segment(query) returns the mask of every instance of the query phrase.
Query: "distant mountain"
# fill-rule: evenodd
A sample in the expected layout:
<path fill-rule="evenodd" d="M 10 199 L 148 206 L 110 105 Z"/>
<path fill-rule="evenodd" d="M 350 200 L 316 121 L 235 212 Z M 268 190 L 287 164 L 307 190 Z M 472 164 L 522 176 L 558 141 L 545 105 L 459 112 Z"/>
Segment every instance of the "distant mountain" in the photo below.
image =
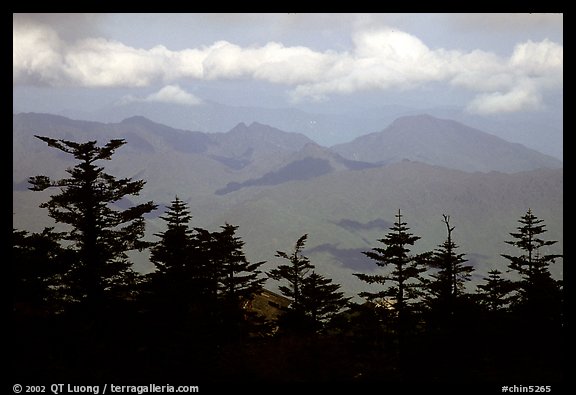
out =
<path fill-rule="evenodd" d="M 292 108 L 269 108 L 242 106 L 231 106 L 208 101 L 192 106 L 186 106 L 164 103 L 136 101 L 124 104 L 111 104 L 94 112 L 83 112 L 68 110 L 62 111 L 62 115 L 71 118 L 88 119 L 101 122 L 119 122 L 124 119 L 140 115 L 160 123 L 179 129 L 188 129 L 200 131 L 207 133 L 225 133 L 240 123 L 249 124 L 253 122 L 270 125 L 285 131 L 305 134 L 319 144 L 328 145 L 349 140 L 359 135 L 375 130 L 382 125 L 390 122 L 397 115 L 396 108 L 392 113 L 380 111 L 370 114 L 364 114 L 360 116 L 341 114 L 326 114 L 307 112 Z"/>
<path fill-rule="evenodd" d="M 390 165 L 354 171 L 329 172 L 313 178 L 282 183 L 274 186 L 255 186 L 243 188 L 221 197 L 235 202 L 210 220 L 216 223 L 227 221 L 239 225 L 250 252 L 255 259 L 268 261 L 267 268 L 278 264 L 273 254 L 275 250 L 288 250 L 303 233 L 309 233 L 306 254 L 326 274 L 344 284 L 346 289 L 361 290 L 365 285 L 353 278 L 352 273 L 379 270 L 375 264 L 361 253 L 379 245 L 377 241 L 385 235 L 394 221 L 394 216 L 400 208 L 412 232 L 422 238 L 415 245 L 415 252 L 430 251 L 443 242 L 446 236 L 441 220 L 443 214 L 450 215 L 454 226 L 453 240 L 460 246 L 459 250 L 477 270 L 474 275 L 474 285 L 489 270 L 505 264 L 500 253 L 518 253 L 511 247 L 504 243 L 516 229 L 519 219 L 529 208 L 545 221 L 548 231 L 545 238 L 560 241 L 552 251 L 563 251 L 563 169 L 541 169 L 511 174 L 497 172 L 483 173 L 471 173 L 409 161 L 403 161 Z M 563 271 L 559 263 L 553 270 L 556 277 Z"/>
<path fill-rule="evenodd" d="M 455 241 L 477 269 L 474 282 L 492 268 L 502 264 L 500 253 L 515 252 L 504 242 L 515 229 L 519 218 L 530 208 L 547 225 L 547 239 L 559 240 L 553 251 L 563 251 L 563 169 L 550 167 L 512 173 L 499 171 L 470 172 L 446 167 L 459 166 L 468 159 L 478 171 L 500 163 L 494 152 L 518 163 L 518 157 L 531 151 L 518 145 L 511 148 L 499 139 L 455 122 L 424 116 L 401 118 L 383 132 L 370 137 L 375 153 L 387 153 L 389 162 L 385 164 L 385 157 L 374 154 L 357 160 L 316 144 L 302 134 L 287 132 L 259 123 L 238 124 L 225 133 L 207 133 L 172 128 L 138 116 L 115 123 L 86 122 L 47 114 L 18 114 L 13 116 L 13 227 L 36 232 L 53 224 L 46 211 L 37 207 L 48 198 L 50 192 L 32 192 L 27 189 L 27 177 L 42 174 L 56 178 L 67 177 L 66 169 L 75 164 L 69 156 L 47 146 L 33 136 L 40 135 L 79 141 L 97 140 L 101 145 L 112 138 L 126 138 L 127 144 L 119 149 L 110 162 L 101 163 L 112 175 L 147 181 L 140 196 L 132 197 L 134 203 L 153 200 L 160 208 L 147 217 L 147 232 L 149 240 L 156 240 L 154 233 L 163 232 L 165 224 L 159 217 L 176 195 L 188 204 L 193 217 L 190 225 L 215 230 L 226 222 L 239 226 L 239 235 L 245 242 L 246 255 L 250 260 L 267 261 L 263 269 L 267 270 L 278 263 L 274 255 L 277 250 L 289 250 L 303 233 L 309 233 L 306 253 L 320 271 L 340 283 L 351 295 L 367 286 L 352 276 L 353 272 L 374 270 L 376 266 L 361 253 L 377 245 L 394 221 L 394 214 L 401 209 L 412 232 L 422 238 L 416 243 L 419 250 L 431 250 L 444 241 L 445 233 L 441 223 L 441 214 L 451 214 Z M 151 270 L 147 254 L 135 254 L 134 258 L 139 271 Z M 411 143 L 405 146 L 387 147 L 403 136 Z M 542 157 L 536 153 L 528 163 L 535 168 Z M 466 144 L 466 139 L 473 139 L 477 153 Z M 133 202 L 126 200 L 116 204 L 128 208 Z M 554 276 L 562 274 L 562 266 L 556 265 Z M 446 162 L 429 164 L 430 159 Z"/>
<path fill-rule="evenodd" d="M 286 182 L 307 180 L 337 171 L 352 170 L 359 170 L 379 166 L 373 164 L 346 159 L 328 149 L 311 142 L 307 144 L 300 150 L 288 158 L 285 162 L 277 168 L 257 178 L 253 178 L 240 183 L 238 182 L 231 182 L 226 187 L 216 191 L 216 195 L 222 195 L 230 193 L 246 187 L 279 185 Z"/>
<path fill-rule="evenodd" d="M 348 143 L 341 144 L 331 147 L 334 151 L 349 159 L 375 163 L 392 163 L 407 159 L 435 165 L 467 171 L 478 171 L 482 172 L 495 171 L 511 173 L 542 168 L 562 168 L 562 161 L 518 144 L 508 142 L 500 138 L 451 120 L 441 119 L 428 115 L 416 115 L 398 118 L 383 131 L 362 136 Z"/>
<path fill-rule="evenodd" d="M 306 109 L 286 108 L 268 108 L 244 106 L 234 106 L 208 101 L 192 106 L 184 106 L 175 104 L 139 101 L 124 103 L 114 102 L 92 111 L 63 110 L 60 114 L 70 118 L 104 122 L 118 122 L 134 116 L 144 116 L 149 119 L 176 129 L 193 130 L 209 133 L 224 133 L 242 122 L 248 124 L 255 122 L 273 126 L 287 132 L 302 133 L 319 144 L 326 146 L 346 143 L 360 136 L 380 130 L 400 117 L 418 115 L 424 113 L 443 119 L 451 119 L 500 137 L 509 142 L 517 142 L 543 153 L 562 159 L 563 101 L 561 95 L 552 101 L 551 111 L 539 112 L 524 112 L 516 114 L 493 114 L 489 116 L 473 114 L 458 106 L 412 107 L 374 102 L 367 107 L 365 102 L 360 108 L 352 103 L 331 113 L 325 113 L 310 105 Z"/>
<path fill-rule="evenodd" d="M 248 126 L 242 122 L 237 125 L 229 131 L 225 133 L 213 133 L 209 135 L 215 144 L 209 151 L 209 156 L 234 169 L 240 169 L 252 163 L 264 161 L 268 163 L 272 160 L 275 164 L 279 158 L 280 159 L 297 151 L 307 144 L 314 143 L 307 137 L 298 133 L 285 132 L 270 126 L 254 122 Z"/>

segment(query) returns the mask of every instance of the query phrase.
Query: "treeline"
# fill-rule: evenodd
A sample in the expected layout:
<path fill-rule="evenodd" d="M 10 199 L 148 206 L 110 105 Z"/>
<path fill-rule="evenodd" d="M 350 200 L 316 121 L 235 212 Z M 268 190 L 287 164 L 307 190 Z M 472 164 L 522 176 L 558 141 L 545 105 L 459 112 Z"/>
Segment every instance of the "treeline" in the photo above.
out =
<path fill-rule="evenodd" d="M 13 369 L 16 378 L 63 380 L 92 379 L 118 382 L 165 380 L 233 381 L 338 382 L 500 382 L 543 385 L 563 380 L 563 283 L 550 275 L 550 268 L 562 255 L 546 253 L 556 241 L 544 240 L 545 224 L 528 209 L 506 243 L 517 248 L 518 255 L 503 254 L 502 270 L 491 270 L 472 293 L 466 290 L 474 270 L 454 241 L 454 226 L 449 215 L 442 215 L 447 237 L 434 251 L 416 254 L 411 251 L 420 238 L 411 233 L 399 210 L 394 224 L 374 248 L 364 253 L 380 268 L 372 274 L 356 273 L 372 290 L 359 293 L 362 303 L 353 303 L 332 280 L 317 272 L 313 263 L 302 253 L 307 239 L 306 233 L 296 241 L 291 251 L 277 251 L 278 265 L 266 273 L 262 271 L 263 262 L 249 262 L 243 252 L 244 242 L 236 234 L 239 227 L 225 223 L 216 232 L 191 226 L 192 216 L 186 203 L 176 196 L 161 217 L 166 226 L 154 242 L 144 241 L 145 215 L 158 207 L 152 201 L 123 209 L 112 203 L 140 193 L 146 182 L 115 178 L 96 163 L 109 159 L 126 141 L 112 140 L 100 147 L 96 141 L 81 143 L 36 136 L 50 146 L 73 156 L 78 164 L 67 170 L 69 177 L 57 181 L 41 175 L 29 178 L 32 191 L 56 190 L 42 206 L 56 223 L 67 224 L 68 231 L 56 231 L 54 226 L 36 234 L 14 228 L 12 247 L 14 342 Z M 131 250 L 148 250 L 155 270 L 146 275 L 134 271 L 128 255 Z M 275 281 L 282 295 L 268 300 L 263 289 L 266 280 Z M 264 308 L 254 308 L 258 301 Z"/>

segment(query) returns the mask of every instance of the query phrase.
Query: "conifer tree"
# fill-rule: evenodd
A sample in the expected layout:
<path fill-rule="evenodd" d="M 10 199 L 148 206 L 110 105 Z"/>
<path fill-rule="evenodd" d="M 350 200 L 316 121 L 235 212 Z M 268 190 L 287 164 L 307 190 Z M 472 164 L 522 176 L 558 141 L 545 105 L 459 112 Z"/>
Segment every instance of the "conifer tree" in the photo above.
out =
<path fill-rule="evenodd" d="M 290 310 L 297 315 L 304 316 L 304 310 L 302 293 L 302 289 L 305 279 L 308 274 L 314 267 L 310 262 L 309 258 L 301 254 L 308 236 L 309 235 L 305 234 L 297 240 L 294 250 L 291 254 L 281 251 L 276 251 L 276 256 L 288 260 L 290 264 L 282 264 L 267 273 L 270 278 L 279 281 L 285 281 L 287 285 L 281 284 L 279 288 L 283 295 L 291 300 Z"/>
<path fill-rule="evenodd" d="M 210 295 L 208 302 L 212 309 L 211 314 L 216 321 L 212 321 L 223 331 L 221 335 L 222 339 L 235 339 L 266 330 L 264 321 L 260 316 L 249 309 L 250 304 L 255 295 L 261 291 L 265 278 L 260 276 L 261 272 L 259 269 L 264 261 L 252 263 L 247 260 L 243 250 L 244 242 L 236 234 L 238 227 L 227 223 L 217 232 L 202 232 L 201 238 L 203 243 L 208 268 L 206 280 L 215 287 Z"/>
<path fill-rule="evenodd" d="M 314 327 L 320 330 L 339 312 L 348 305 L 350 298 L 345 297 L 343 292 L 340 291 L 340 285 L 333 283 L 331 279 L 325 277 L 313 271 L 312 273 L 305 278 L 301 289 L 302 293 L 302 306 L 305 313 L 309 316 Z"/>
<path fill-rule="evenodd" d="M 456 227 L 450 226 L 450 216 L 443 214 L 443 221 L 446 226 L 447 232 L 447 238 L 431 255 L 427 261 L 428 265 L 433 268 L 438 270 L 436 273 L 431 275 L 432 279 L 427 285 L 427 304 L 431 309 L 433 314 L 437 316 L 443 321 L 450 320 L 457 312 L 463 299 L 465 284 L 470 278 L 473 267 L 465 264 L 464 254 L 455 253 L 458 247 L 452 239 L 452 233 Z"/>
<path fill-rule="evenodd" d="M 508 309 L 510 301 L 510 294 L 513 289 L 511 281 L 502 277 L 502 272 L 498 270 L 494 269 L 488 272 L 488 277 L 485 278 L 485 283 L 477 285 L 477 295 L 479 303 L 490 313 L 504 312 Z"/>
<path fill-rule="evenodd" d="M 219 272 L 219 295 L 221 300 L 228 306 L 239 308 L 243 302 L 250 300 L 254 295 L 262 289 L 265 278 L 260 276 L 261 272 L 258 268 L 265 262 L 250 263 L 246 258 L 243 249 L 244 243 L 241 238 L 236 236 L 237 226 L 231 225 L 226 223 L 220 232 L 216 232 L 211 235 L 213 239 L 212 243 L 211 256 L 217 264 Z"/>
<path fill-rule="evenodd" d="M 422 273 L 426 270 L 423 264 L 429 254 L 422 254 L 412 255 L 408 247 L 412 246 L 421 238 L 410 233 L 406 223 L 402 221 L 402 215 L 399 209 L 394 225 L 383 239 L 378 240 L 384 247 L 376 247 L 364 254 L 375 261 L 376 265 L 383 268 L 392 267 L 388 274 L 376 274 L 372 275 L 361 273 L 353 274 L 361 280 L 370 284 L 379 284 L 386 287 L 376 292 L 361 291 L 360 296 L 372 301 L 392 302 L 392 306 L 397 316 L 397 328 L 400 338 L 406 332 L 408 315 L 414 311 L 422 294 Z"/>
<path fill-rule="evenodd" d="M 283 295 L 292 300 L 288 308 L 279 323 L 286 329 L 307 332 L 315 332 L 323 329 L 328 321 L 348 304 L 349 298 L 345 297 L 343 292 L 339 291 L 340 285 L 314 271 L 314 266 L 307 257 L 301 254 L 308 236 L 304 233 L 297 241 L 291 254 L 277 250 L 276 256 L 288 260 L 289 264 L 282 264 L 268 272 L 268 276 L 275 280 L 285 282 L 278 287 Z"/>
<path fill-rule="evenodd" d="M 59 193 L 52 195 L 49 200 L 39 206 L 47 209 L 49 214 L 56 222 L 68 225 L 71 229 L 63 234 L 63 239 L 70 242 L 77 254 L 77 258 L 69 271 L 69 281 L 70 297 L 75 301 L 83 304 L 85 313 L 99 308 L 114 299 L 125 298 L 131 291 L 136 281 L 136 274 L 132 269 L 126 251 L 144 249 L 149 245 L 142 240 L 145 228 L 144 214 L 151 212 L 157 206 L 152 202 L 138 204 L 124 210 L 117 210 L 111 205 L 127 196 L 139 194 L 146 182 L 125 178 L 119 179 L 104 172 L 104 168 L 96 165 L 98 161 L 111 159 L 116 150 L 126 143 L 124 139 L 114 139 L 102 146 L 98 146 L 96 141 L 81 143 L 36 136 L 50 146 L 73 156 L 80 163 L 67 170 L 70 177 L 54 181 L 43 175 L 36 176 L 29 179 L 32 191 L 41 191 L 51 188 L 59 188 Z"/>
<path fill-rule="evenodd" d="M 559 321 L 561 316 L 561 305 L 562 301 L 561 282 L 553 279 L 550 272 L 550 265 L 555 263 L 556 259 L 561 258 L 562 254 L 542 254 L 542 248 L 554 245 L 558 241 L 547 241 L 540 237 L 546 232 L 544 221 L 537 218 L 529 208 L 525 215 L 520 218 L 517 232 L 510 233 L 514 240 L 504 241 L 522 251 L 521 255 L 500 254 L 509 261 L 509 270 L 518 274 L 519 280 L 515 282 L 518 294 L 513 306 L 517 312 L 526 317 L 538 318 L 538 322 Z"/>
<path fill-rule="evenodd" d="M 151 247 L 151 260 L 157 270 L 149 275 L 150 281 L 148 287 L 152 301 L 158 303 L 160 311 L 181 314 L 189 313 L 197 308 L 205 292 L 206 283 L 203 278 L 205 262 L 198 251 L 196 239 L 193 230 L 188 226 L 192 217 L 185 203 L 176 196 L 167 209 L 165 215 L 160 218 L 166 222 L 167 229 L 163 232 L 155 234 L 161 239 Z"/>
<path fill-rule="evenodd" d="M 192 244 L 192 231 L 188 225 L 192 217 L 185 202 L 184 202 L 176 196 L 167 209 L 166 215 L 159 217 L 166 222 L 167 230 L 156 234 L 161 239 L 151 247 L 151 260 L 156 267 L 158 273 L 164 274 L 171 273 L 178 274 L 186 269 L 187 261 L 189 257 L 190 248 Z"/>

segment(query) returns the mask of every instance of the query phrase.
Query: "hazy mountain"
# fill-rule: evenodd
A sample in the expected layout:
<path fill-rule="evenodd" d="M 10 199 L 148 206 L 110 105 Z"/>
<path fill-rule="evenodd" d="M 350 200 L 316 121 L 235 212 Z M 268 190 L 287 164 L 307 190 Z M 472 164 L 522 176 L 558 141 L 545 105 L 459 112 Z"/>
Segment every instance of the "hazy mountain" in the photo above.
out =
<path fill-rule="evenodd" d="M 364 135 L 348 143 L 341 144 L 331 147 L 334 151 L 349 159 L 377 163 L 392 163 L 407 159 L 467 171 L 499 171 L 510 173 L 541 168 L 559 168 L 563 166 L 560 160 L 527 148 L 520 144 L 508 142 L 500 138 L 451 120 L 441 119 L 428 115 L 417 115 L 398 118 L 389 126 L 380 132 Z"/>
<path fill-rule="evenodd" d="M 312 105 L 303 110 L 294 108 L 268 108 L 244 106 L 233 106 L 207 101 L 192 106 L 144 101 L 114 102 L 93 111 L 66 110 L 61 112 L 65 117 L 103 122 L 118 122 L 134 116 L 144 116 L 149 119 L 177 129 L 201 131 L 207 133 L 225 133 L 240 123 L 248 124 L 255 122 L 273 126 L 287 132 L 302 133 L 319 144 L 326 146 L 345 143 L 368 133 L 380 131 L 399 117 L 417 115 L 425 113 L 440 118 L 454 120 L 500 137 L 509 142 L 517 142 L 543 153 L 562 159 L 563 151 L 561 142 L 563 130 L 562 107 L 562 96 L 556 98 L 549 98 L 555 110 L 548 112 L 509 114 L 493 114 L 486 116 L 470 113 L 461 107 L 453 106 L 429 107 L 410 107 L 374 102 L 371 108 L 366 108 L 365 103 L 360 106 L 349 106 L 327 113 Z"/>
<path fill-rule="evenodd" d="M 248 126 L 244 123 L 240 123 L 226 133 L 213 133 L 209 135 L 215 143 L 211 148 L 209 152 L 210 156 L 231 168 L 236 169 L 241 169 L 251 164 L 259 165 L 262 164 L 269 166 L 276 163 L 287 155 L 297 151 L 307 144 L 312 143 L 312 140 L 301 134 L 295 133 L 285 132 L 267 125 L 254 122 Z"/>
<path fill-rule="evenodd" d="M 352 294 L 366 285 L 357 281 L 352 272 L 374 270 L 374 264 L 360 253 L 377 245 L 393 222 L 398 209 L 402 210 L 413 233 L 423 238 L 416 245 L 421 250 L 433 249 L 444 240 L 445 232 L 441 222 L 441 214 L 449 214 L 456 229 L 453 235 L 462 252 L 478 270 L 477 277 L 503 262 L 498 254 L 515 252 L 504 242 L 515 229 L 519 219 L 529 208 L 548 225 L 547 239 L 560 241 L 553 251 L 563 251 L 563 169 L 538 169 L 510 174 L 502 172 L 469 172 L 408 160 L 378 165 L 353 160 L 313 142 L 302 134 L 285 132 L 259 123 L 239 124 L 227 132 L 213 134 L 176 129 L 139 117 L 132 117 L 117 123 L 86 122 L 45 114 L 17 114 L 13 118 L 13 226 L 35 232 L 53 223 L 39 204 L 47 200 L 50 192 L 34 192 L 27 190 L 26 178 L 40 174 L 58 178 L 67 176 L 65 170 L 74 164 L 70 157 L 33 138 L 34 134 L 78 141 L 97 140 L 102 144 L 113 138 L 125 138 L 128 143 L 117 151 L 112 161 L 101 164 L 113 175 L 145 180 L 146 184 L 140 196 L 133 198 L 135 202 L 153 200 L 161 207 L 148 218 L 147 232 L 151 241 L 154 234 L 164 230 L 164 222 L 158 218 L 176 194 L 189 204 L 193 217 L 191 225 L 215 230 L 226 222 L 240 226 L 238 235 L 244 239 L 247 258 L 254 260 L 266 260 L 265 270 L 276 265 L 275 250 L 291 250 L 297 239 L 305 233 L 309 234 L 306 253 L 313 259 L 319 271 L 330 276 Z M 470 159 L 472 164 L 490 169 L 490 160 L 499 163 L 490 150 L 498 150 L 502 142 L 497 138 L 453 122 L 424 116 L 400 119 L 389 128 L 413 142 L 415 153 L 404 147 L 405 156 L 442 159 L 442 148 L 451 161 L 455 144 L 468 154 L 463 136 L 474 140 L 478 153 Z M 422 125 L 422 117 L 435 139 L 427 138 L 422 131 L 411 134 L 410 124 Z M 138 268 L 145 271 L 151 268 L 145 253 L 134 257 Z M 372 136 L 375 151 L 390 152 L 381 136 Z M 400 138 L 390 131 L 389 141 Z M 561 266 L 557 265 L 555 275 L 561 274 Z M 534 168 L 541 156 L 535 154 Z M 118 205 L 131 205 L 128 200 Z"/>
<path fill-rule="evenodd" d="M 305 233 L 309 234 L 306 253 L 318 264 L 320 269 L 342 283 L 349 289 L 359 289 L 365 285 L 352 278 L 352 272 L 376 270 L 376 265 L 360 253 L 375 247 L 394 221 L 394 216 L 400 208 L 412 232 L 423 238 L 414 246 L 418 252 L 434 249 L 447 237 L 442 222 L 442 214 L 450 215 L 455 229 L 453 236 L 461 251 L 477 270 L 475 282 L 491 268 L 504 264 L 500 253 L 518 253 L 504 242 L 516 229 L 517 221 L 529 208 L 546 222 L 548 231 L 546 238 L 561 241 L 552 251 L 562 251 L 563 169 L 542 169 L 512 174 L 495 172 L 485 173 L 471 173 L 409 161 L 403 161 L 392 165 L 356 171 L 331 172 L 311 179 L 280 184 L 275 186 L 244 188 L 229 194 L 237 203 L 215 218 L 216 222 L 231 221 L 244 229 L 243 235 L 254 257 L 274 263 L 273 251 L 289 249 L 298 237 Z M 555 265 L 555 275 L 561 273 L 562 265 Z"/>
<path fill-rule="evenodd" d="M 355 161 L 346 159 L 328 149 L 311 142 L 305 145 L 303 148 L 292 155 L 282 164 L 278 168 L 268 172 L 260 177 L 247 180 L 243 182 L 231 182 L 224 188 L 217 190 L 216 194 L 221 195 L 233 192 L 243 188 L 257 186 L 267 186 L 278 185 L 286 182 L 307 180 L 337 171 L 352 170 L 358 170 L 379 166 L 370 163 Z"/>
<path fill-rule="evenodd" d="M 138 101 L 122 104 L 114 103 L 92 112 L 62 111 L 62 115 L 73 118 L 87 119 L 103 122 L 119 122 L 124 119 L 138 115 L 142 115 L 154 121 L 180 129 L 188 129 L 211 133 L 225 133 L 240 123 L 249 124 L 253 122 L 270 125 L 285 131 L 302 133 L 320 144 L 328 145 L 349 140 L 362 134 L 377 130 L 381 125 L 389 123 L 397 113 L 396 108 L 390 114 L 386 111 L 382 111 L 368 115 L 364 114 L 359 116 L 352 114 L 327 114 L 308 112 L 293 108 L 269 108 L 242 106 L 231 106 L 208 101 L 192 106 L 186 106 L 164 103 L 153 103 Z"/>

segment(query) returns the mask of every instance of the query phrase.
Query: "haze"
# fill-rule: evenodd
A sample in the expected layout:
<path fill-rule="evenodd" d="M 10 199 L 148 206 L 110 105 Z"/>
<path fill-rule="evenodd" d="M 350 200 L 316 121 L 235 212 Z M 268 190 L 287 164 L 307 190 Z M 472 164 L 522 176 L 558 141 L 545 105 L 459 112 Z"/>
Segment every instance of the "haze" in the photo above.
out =
<path fill-rule="evenodd" d="M 119 121 L 120 115 L 142 115 L 174 127 L 209 132 L 225 132 L 230 126 L 191 125 L 184 111 L 216 103 L 231 107 L 299 110 L 311 114 L 348 116 L 354 119 L 354 130 L 348 133 L 320 125 L 314 130 L 287 130 L 304 133 L 323 145 L 342 143 L 360 135 L 384 129 L 397 116 L 412 111 L 447 116 L 562 159 L 563 47 L 563 14 L 13 14 L 13 112 L 44 112 L 103 122 Z M 160 105 L 153 115 L 146 113 L 146 105 Z M 284 124 L 270 117 L 270 125 L 283 128 Z M 245 122 L 262 121 L 258 119 L 238 119 Z"/>

